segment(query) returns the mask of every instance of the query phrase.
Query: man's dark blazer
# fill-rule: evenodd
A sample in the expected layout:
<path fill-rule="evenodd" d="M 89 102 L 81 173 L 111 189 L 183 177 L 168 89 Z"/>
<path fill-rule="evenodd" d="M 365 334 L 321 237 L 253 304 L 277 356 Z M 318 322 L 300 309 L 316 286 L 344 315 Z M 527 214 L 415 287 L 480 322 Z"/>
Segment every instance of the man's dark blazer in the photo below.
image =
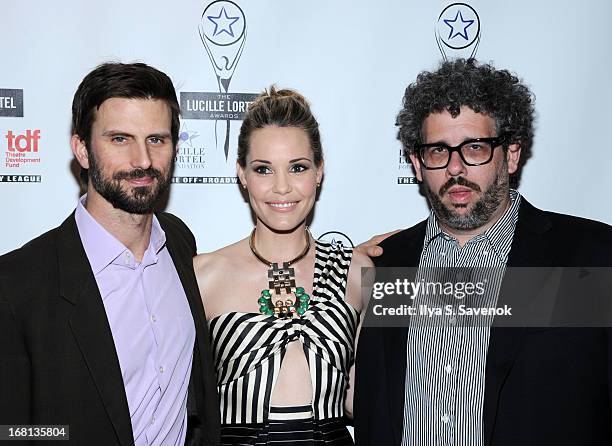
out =
<path fill-rule="evenodd" d="M 485 446 L 573 445 L 588 446 L 612 445 L 611 427 L 612 365 L 612 334 L 608 328 L 517 328 L 491 327 L 485 375 L 485 391 L 483 417 Z M 403 430 L 407 342 L 407 328 L 364 328 L 361 332 L 357 351 L 355 397 L 355 429 L 357 445 L 401 445 Z M 612 228 L 602 223 L 536 209 L 523 198 L 507 265 L 542 267 L 589 267 L 612 266 Z M 398 233 L 383 242 L 384 255 L 375 261 L 378 266 L 418 267 L 425 236 L 426 221 Z"/>
<path fill-rule="evenodd" d="M 71 445 L 129 445 L 134 443 L 129 411 L 119 363 L 110 327 L 98 288 L 79 235 L 73 214 L 58 227 L 31 241 L 23 247 L 0 257 L 0 424 L 24 424 L 69 425 Z M 157 216 L 166 236 L 168 249 L 188 299 L 196 329 L 196 337 L 188 398 L 188 444 L 216 445 L 219 441 L 220 418 L 209 333 L 192 263 L 196 248 L 194 237 L 182 221 L 170 214 L 162 213 Z"/>

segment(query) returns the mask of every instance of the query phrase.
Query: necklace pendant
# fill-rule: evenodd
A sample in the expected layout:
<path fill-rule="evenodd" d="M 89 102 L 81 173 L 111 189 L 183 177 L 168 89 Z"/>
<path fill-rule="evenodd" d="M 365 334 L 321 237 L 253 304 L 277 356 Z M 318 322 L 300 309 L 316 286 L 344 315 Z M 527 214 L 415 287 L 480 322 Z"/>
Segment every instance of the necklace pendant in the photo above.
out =
<path fill-rule="evenodd" d="M 284 301 L 282 296 L 278 295 L 272 296 L 271 290 L 266 289 L 262 290 L 261 294 L 258 300 L 260 307 L 260 313 L 270 316 L 274 316 L 278 318 L 290 319 L 296 316 L 300 317 L 304 315 L 310 304 L 310 296 L 306 293 L 302 287 L 297 287 Z"/>
<path fill-rule="evenodd" d="M 275 301 L 274 308 L 274 313 L 276 317 L 285 318 L 292 318 L 295 311 L 293 305 L 293 301 L 289 299 L 285 301 L 279 300 Z"/>
<path fill-rule="evenodd" d="M 295 272 L 294 268 L 291 268 L 288 262 L 283 262 L 282 268 L 279 267 L 278 263 L 272 263 L 270 269 L 268 270 L 269 288 L 274 291 L 278 295 L 283 289 L 286 294 L 290 294 L 295 287 Z"/>
<path fill-rule="evenodd" d="M 252 230 L 249 240 L 249 247 L 256 258 L 269 267 L 268 272 L 268 283 L 269 289 L 262 290 L 260 297 L 257 299 L 260 306 L 260 313 L 272 316 L 287 318 L 291 318 L 295 315 L 301 316 L 304 315 L 309 305 L 309 296 L 304 291 L 303 287 L 296 287 L 295 278 L 295 270 L 290 266 L 299 261 L 307 255 L 310 249 L 310 243 L 311 235 L 307 227 L 305 229 L 306 241 L 306 245 L 302 252 L 296 257 L 289 261 L 283 262 L 282 267 L 277 263 L 271 262 L 263 257 L 259 253 L 255 247 L 255 235 L 256 227 Z M 273 302 L 272 293 L 273 291 L 275 296 Z"/>

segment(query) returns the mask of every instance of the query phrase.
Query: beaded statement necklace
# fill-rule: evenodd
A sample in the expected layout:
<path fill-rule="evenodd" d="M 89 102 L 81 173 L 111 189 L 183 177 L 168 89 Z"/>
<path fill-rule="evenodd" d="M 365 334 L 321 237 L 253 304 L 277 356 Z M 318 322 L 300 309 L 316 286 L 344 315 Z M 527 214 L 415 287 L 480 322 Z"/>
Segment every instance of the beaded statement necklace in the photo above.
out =
<path fill-rule="evenodd" d="M 289 319 L 296 315 L 301 316 L 305 313 L 309 306 L 310 297 L 305 291 L 303 287 L 296 287 L 295 280 L 295 269 L 290 267 L 307 255 L 310 248 L 310 232 L 306 226 L 305 230 L 306 238 L 306 247 L 298 256 L 291 260 L 283 263 L 281 268 L 278 263 L 272 262 L 266 259 L 256 250 L 254 241 L 256 229 L 254 228 L 250 236 L 249 242 L 249 246 L 252 252 L 257 259 L 268 266 L 268 283 L 269 289 L 262 290 L 258 302 L 260 305 L 260 313 L 281 318 Z M 284 291 L 284 296 L 281 296 L 281 291 Z M 272 290 L 275 294 L 273 299 Z"/>

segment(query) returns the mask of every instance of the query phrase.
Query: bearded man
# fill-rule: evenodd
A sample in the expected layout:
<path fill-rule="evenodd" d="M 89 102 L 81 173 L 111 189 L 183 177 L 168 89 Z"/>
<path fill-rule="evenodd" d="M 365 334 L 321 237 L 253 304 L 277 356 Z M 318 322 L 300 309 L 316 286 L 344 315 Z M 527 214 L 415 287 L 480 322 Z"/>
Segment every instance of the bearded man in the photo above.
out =
<path fill-rule="evenodd" d="M 74 444 L 101 445 L 149 445 L 218 444 L 219 416 L 211 349 L 206 321 L 192 267 L 192 258 L 196 251 L 194 237 L 181 220 L 167 213 L 154 213 L 154 208 L 169 187 L 178 140 L 180 110 L 170 77 L 146 64 L 106 63 L 96 68 L 83 79 L 73 99 L 71 148 L 87 185 L 87 193 L 78 200 L 75 211 L 59 226 L 0 258 L 0 380 L 2 387 L 0 402 L 0 423 L 6 425 L 65 425 L 64 433 L 51 439 L 69 439 Z"/>
<path fill-rule="evenodd" d="M 611 445 L 612 331 L 606 327 L 533 326 L 529 324 L 499 327 L 456 316 L 452 310 L 436 323 L 422 322 L 429 317 L 403 317 L 402 323 L 388 329 L 364 322 L 356 355 L 355 426 L 357 445 L 438 446 L 442 445 L 491 446 L 542 445 Z M 459 59 L 442 63 L 437 71 L 421 73 L 406 90 L 401 111 L 397 118 L 398 134 L 431 207 L 429 218 L 413 227 L 392 235 L 382 242 L 383 254 L 374 261 L 378 267 L 409 267 L 417 269 L 417 282 L 425 283 L 440 270 L 447 276 L 488 268 L 495 280 L 486 283 L 487 292 L 480 297 L 479 305 L 495 309 L 502 285 L 524 286 L 515 296 L 532 306 L 531 293 L 537 288 L 535 283 L 517 284 L 507 280 L 509 267 L 606 267 L 612 266 L 612 228 L 602 223 L 536 209 L 515 188 L 522 163 L 530 156 L 533 139 L 533 98 L 528 88 L 513 74 L 472 60 Z M 577 294 L 570 303 L 574 311 L 590 297 Z M 588 150 L 578 147 L 576 156 L 587 164 Z M 419 293 L 414 304 L 428 301 Z M 611 299 L 607 297 L 599 301 L 608 306 Z"/>

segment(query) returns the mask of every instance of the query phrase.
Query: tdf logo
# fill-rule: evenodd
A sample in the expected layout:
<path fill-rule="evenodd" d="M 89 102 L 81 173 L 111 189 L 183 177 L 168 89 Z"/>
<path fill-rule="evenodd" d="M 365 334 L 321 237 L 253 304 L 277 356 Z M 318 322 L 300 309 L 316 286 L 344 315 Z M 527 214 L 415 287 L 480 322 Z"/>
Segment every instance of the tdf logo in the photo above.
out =
<path fill-rule="evenodd" d="M 27 129 L 25 134 L 16 134 L 9 130 L 5 137 L 8 143 L 7 148 L 8 152 L 19 152 L 23 153 L 28 152 L 32 152 L 37 153 L 39 148 L 40 133 L 40 129 L 32 130 Z"/>

